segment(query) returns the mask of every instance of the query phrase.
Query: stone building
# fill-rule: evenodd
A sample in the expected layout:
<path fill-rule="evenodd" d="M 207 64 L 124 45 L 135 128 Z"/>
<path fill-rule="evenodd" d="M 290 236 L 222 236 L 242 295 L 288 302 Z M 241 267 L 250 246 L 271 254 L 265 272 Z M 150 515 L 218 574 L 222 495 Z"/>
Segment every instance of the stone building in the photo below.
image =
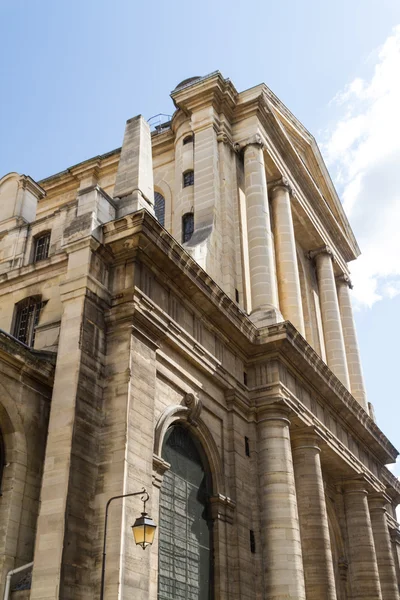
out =
<path fill-rule="evenodd" d="M 105 599 L 168 600 L 399 600 L 399 531 L 394 512 L 400 498 L 400 484 L 387 468 L 399 454 L 378 427 L 366 398 L 349 293 L 349 265 L 360 251 L 313 137 L 264 84 L 239 93 L 230 81 L 217 72 L 183 81 L 171 94 L 176 110 L 171 120 L 152 131 L 141 116 L 127 121 L 122 147 L 79 164 L 39 182 L 13 172 L 0 179 L 0 474 L 0 597 L 10 570 L 30 565 L 11 577 L 11 598 L 92 600 L 99 598 L 105 505 L 109 497 L 147 488 L 151 497 L 146 508 L 158 525 L 155 543 L 144 552 L 134 544 L 129 526 L 141 510 L 139 497 L 114 502 L 110 508 L 105 579 Z"/>

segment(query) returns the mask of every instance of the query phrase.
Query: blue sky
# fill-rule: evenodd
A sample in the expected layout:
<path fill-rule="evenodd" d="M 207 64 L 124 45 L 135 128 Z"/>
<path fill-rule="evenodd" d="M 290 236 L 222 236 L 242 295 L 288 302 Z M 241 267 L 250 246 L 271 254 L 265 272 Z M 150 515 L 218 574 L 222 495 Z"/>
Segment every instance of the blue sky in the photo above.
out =
<path fill-rule="evenodd" d="M 400 3 L 396 0 L 338 0 L 329 3 L 316 0 L 247 1 L 157 2 L 86 0 L 0 0 L 0 175 L 13 171 L 28 174 L 37 180 L 121 145 L 125 120 L 141 112 L 147 118 L 160 112 L 171 114 L 174 109 L 168 93 L 184 78 L 219 70 L 242 90 L 264 81 L 318 139 L 364 254 L 359 267 L 354 269 L 356 317 L 369 399 L 373 402 L 380 427 L 400 449 L 399 396 L 396 385 L 400 331 L 400 243 L 395 233 L 393 213 L 399 215 L 400 130 L 397 115 L 399 79 L 400 35 Z"/>

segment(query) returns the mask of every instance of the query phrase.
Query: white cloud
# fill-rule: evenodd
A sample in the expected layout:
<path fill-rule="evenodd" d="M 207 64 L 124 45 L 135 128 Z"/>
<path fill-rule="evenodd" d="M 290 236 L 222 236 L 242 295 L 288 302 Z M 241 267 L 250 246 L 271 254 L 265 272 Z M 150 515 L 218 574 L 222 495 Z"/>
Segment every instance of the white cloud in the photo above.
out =
<path fill-rule="evenodd" d="M 362 253 L 361 257 L 351 265 L 355 301 L 359 304 L 370 306 L 381 298 L 393 298 L 400 293 L 400 24 L 393 31 L 379 51 L 370 79 L 357 78 L 336 95 L 331 104 L 339 114 L 336 124 L 327 132 L 322 149 L 342 198 L 344 206 L 359 243 Z"/>

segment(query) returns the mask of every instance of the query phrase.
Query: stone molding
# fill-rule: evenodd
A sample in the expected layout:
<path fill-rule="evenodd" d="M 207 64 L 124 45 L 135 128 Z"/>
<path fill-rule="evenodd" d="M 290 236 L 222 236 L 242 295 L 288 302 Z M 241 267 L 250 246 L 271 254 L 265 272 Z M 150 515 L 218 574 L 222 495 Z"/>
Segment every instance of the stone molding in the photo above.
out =
<path fill-rule="evenodd" d="M 337 282 L 341 284 L 346 285 L 351 289 L 353 289 L 353 285 L 351 280 L 349 276 L 346 274 L 342 273 L 335 278 Z"/>
<path fill-rule="evenodd" d="M 311 250 L 305 253 L 306 257 L 311 260 L 313 260 L 319 256 L 320 255 L 325 254 L 331 257 L 332 261 L 335 262 L 335 255 L 331 247 L 327 245 L 325 245 L 321 247 L 314 250 Z"/>
<path fill-rule="evenodd" d="M 234 512 L 236 507 L 236 503 L 228 497 L 220 494 L 210 497 L 211 509 L 211 513 L 212 519 L 232 524 L 234 520 Z"/>
<path fill-rule="evenodd" d="M 237 142 L 234 145 L 235 150 L 238 152 L 242 151 L 244 149 L 248 146 L 252 146 L 253 145 L 258 147 L 262 149 L 263 151 L 266 147 L 266 144 L 264 139 L 263 138 L 260 133 L 256 133 L 251 136 L 243 141 Z"/>
<path fill-rule="evenodd" d="M 195 394 L 191 393 L 185 393 L 183 399 L 183 403 L 179 405 L 175 405 L 167 407 L 160 416 L 155 427 L 154 438 L 154 455 L 160 457 L 165 434 L 169 426 L 176 420 L 185 420 L 197 428 L 202 407 L 201 402 Z"/>

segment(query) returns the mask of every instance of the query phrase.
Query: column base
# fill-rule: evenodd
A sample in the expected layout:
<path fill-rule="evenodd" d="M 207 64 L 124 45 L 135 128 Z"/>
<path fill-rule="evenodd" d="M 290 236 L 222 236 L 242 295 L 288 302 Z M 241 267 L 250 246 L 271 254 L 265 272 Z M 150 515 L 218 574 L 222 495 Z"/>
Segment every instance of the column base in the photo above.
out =
<path fill-rule="evenodd" d="M 271 305 L 264 305 L 251 312 L 250 316 L 250 320 L 259 328 L 284 321 L 285 320 L 280 311 L 275 307 Z"/>

